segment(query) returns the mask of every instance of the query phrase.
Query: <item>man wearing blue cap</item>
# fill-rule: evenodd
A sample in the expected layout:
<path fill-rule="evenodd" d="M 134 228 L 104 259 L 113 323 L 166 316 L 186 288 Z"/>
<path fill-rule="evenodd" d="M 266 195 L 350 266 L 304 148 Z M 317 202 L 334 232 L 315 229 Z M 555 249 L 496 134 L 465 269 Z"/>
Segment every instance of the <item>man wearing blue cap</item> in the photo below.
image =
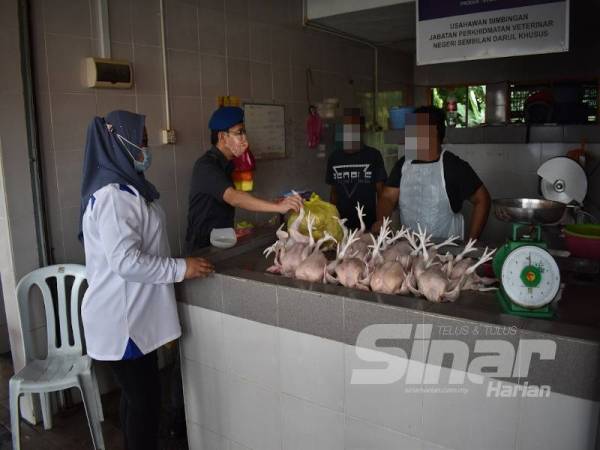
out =
<path fill-rule="evenodd" d="M 233 159 L 242 155 L 248 147 L 244 125 L 244 111 L 237 107 L 221 107 L 212 114 L 209 123 L 211 134 L 211 147 L 194 165 L 189 197 L 188 224 L 186 236 L 186 245 L 188 252 L 198 248 L 207 247 L 210 243 L 210 234 L 212 229 L 233 227 L 235 207 L 252 211 L 284 214 L 291 210 L 299 211 L 302 206 L 302 199 L 298 196 L 290 196 L 277 203 L 260 199 L 246 192 L 236 190 L 232 181 Z"/>

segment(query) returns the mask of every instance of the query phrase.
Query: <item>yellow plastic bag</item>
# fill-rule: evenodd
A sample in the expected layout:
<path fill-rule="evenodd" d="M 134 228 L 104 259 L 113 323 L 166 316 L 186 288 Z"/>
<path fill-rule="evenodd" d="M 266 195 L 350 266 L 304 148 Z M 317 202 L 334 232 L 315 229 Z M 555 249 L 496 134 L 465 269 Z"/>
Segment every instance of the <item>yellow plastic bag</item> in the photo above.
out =
<path fill-rule="evenodd" d="M 338 222 L 334 217 L 339 217 L 339 213 L 335 205 L 322 200 L 317 194 L 313 193 L 310 199 L 304 201 L 305 216 L 298 230 L 303 234 L 308 236 L 307 219 L 309 211 L 311 216 L 315 218 L 315 224 L 313 230 L 313 237 L 317 240 L 323 237 L 325 231 L 329 232 L 339 243 L 343 237 L 343 232 Z M 287 224 L 289 228 L 299 214 L 293 212 L 288 218 Z M 331 241 L 324 244 L 324 249 L 335 248 L 335 243 Z"/>

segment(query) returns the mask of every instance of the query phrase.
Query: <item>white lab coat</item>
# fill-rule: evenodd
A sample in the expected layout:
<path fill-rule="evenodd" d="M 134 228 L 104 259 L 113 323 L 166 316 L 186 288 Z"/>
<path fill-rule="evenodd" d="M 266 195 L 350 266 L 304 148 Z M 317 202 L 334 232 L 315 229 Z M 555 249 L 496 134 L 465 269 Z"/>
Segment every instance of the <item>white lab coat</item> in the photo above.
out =
<path fill-rule="evenodd" d="M 130 337 L 144 355 L 181 335 L 174 293 L 173 283 L 183 280 L 186 269 L 185 259 L 171 258 L 166 232 L 164 210 L 155 202 L 149 203 L 130 185 L 110 184 L 96 191 L 88 204 L 83 217 L 83 228 L 88 286 L 83 300 L 81 313 L 88 355 L 97 360 L 121 360 Z"/>

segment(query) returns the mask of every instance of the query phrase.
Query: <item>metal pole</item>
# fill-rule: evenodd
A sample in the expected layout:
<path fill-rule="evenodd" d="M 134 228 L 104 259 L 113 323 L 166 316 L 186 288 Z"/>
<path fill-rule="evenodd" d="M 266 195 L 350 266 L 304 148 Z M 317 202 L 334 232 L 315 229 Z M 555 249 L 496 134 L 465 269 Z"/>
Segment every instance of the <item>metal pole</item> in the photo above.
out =
<path fill-rule="evenodd" d="M 110 29 L 109 24 L 108 0 L 96 0 L 97 22 L 99 37 L 99 57 L 109 59 L 111 58 Z"/>
<path fill-rule="evenodd" d="M 32 64 L 29 19 L 29 9 L 27 0 L 19 0 L 18 5 L 21 56 L 21 76 L 22 76 L 26 126 L 31 183 L 33 199 L 35 227 L 39 265 L 46 266 L 52 261 L 50 247 L 48 240 L 47 216 L 45 206 L 42 164 L 40 156 L 39 145 L 38 127 L 36 117 L 35 93 L 32 72 Z"/>
<path fill-rule="evenodd" d="M 163 71 L 164 88 L 165 96 L 165 109 L 166 129 L 171 130 L 170 108 L 168 79 L 167 60 L 166 35 L 165 19 L 164 0 L 160 0 L 160 14 L 161 36 L 162 53 Z"/>

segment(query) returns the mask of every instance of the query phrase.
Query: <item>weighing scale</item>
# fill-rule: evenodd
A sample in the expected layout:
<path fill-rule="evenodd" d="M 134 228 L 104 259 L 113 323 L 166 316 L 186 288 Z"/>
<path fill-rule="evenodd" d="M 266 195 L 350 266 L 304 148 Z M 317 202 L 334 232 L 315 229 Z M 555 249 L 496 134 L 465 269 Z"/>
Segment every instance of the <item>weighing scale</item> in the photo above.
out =
<path fill-rule="evenodd" d="M 540 189 L 546 199 L 531 199 L 523 198 L 494 200 L 494 212 L 498 219 L 512 223 L 512 236 L 497 252 L 493 261 L 494 272 L 502 285 L 496 293 L 504 312 L 514 315 L 547 319 L 555 316 L 551 304 L 558 294 L 560 287 L 560 273 L 557 263 L 547 250 L 546 244 L 541 238 L 541 226 L 559 223 L 563 216 L 567 203 L 583 201 L 587 188 L 585 173 L 579 164 L 568 158 L 558 157 L 550 160 L 543 164 L 538 171 L 541 178 Z"/>
<path fill-rule="evenodd" d="M 552 318 L 554 314 L 550 306 L 559 291 L 560 283 L 560 272 L 555 260 L 546 249 L 546 245 L 541 238 L 541 225 L 555 223 L 562 217 L 566 206 L 562 203 L 546 200 L 524 199 L 504 199 L 494 200 L 495 215 L 501 220 L 513 223 L 511 237 L 497 252 L 493 260 L 494 273 L 501 283 L 497 295 L 504 312 L 519 316 L 543 318 Z"/>

